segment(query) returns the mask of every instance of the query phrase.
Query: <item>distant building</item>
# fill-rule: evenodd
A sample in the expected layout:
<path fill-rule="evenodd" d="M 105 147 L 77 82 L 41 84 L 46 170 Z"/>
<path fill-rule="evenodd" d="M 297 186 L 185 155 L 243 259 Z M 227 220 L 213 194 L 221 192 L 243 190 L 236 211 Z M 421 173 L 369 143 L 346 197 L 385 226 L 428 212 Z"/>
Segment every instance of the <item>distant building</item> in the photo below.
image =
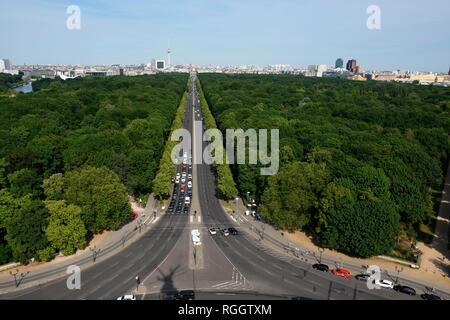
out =
<path fill-rule="evenodd" d="M 156 60 L 155 62 L 155 66 L 157 70 L 164 70 L 165 68 L 165 61 L 163 60 Z"/>
<path fill-rule="evenodd" d="M 2 72 L 6 70 L 12 70 L 12 66 L 10 60 L 8 59 L 0 59 L 0 72 Z"/>
<path fill-rule="evenodd" d="M 346 67 L 347 70 L 353 73 L 357 72 L 356 71 L 357 61 L 354 59 L 350 59 L 352 60 L 348 60 Z"/>
<path fill-rule="evenodd" d="M 360 65 L 356 66 L 355 74 L 356 73 L 358 74 L 363 73 L 363 69 L 362 66 L 358 66 Z"/>
<path fill-rule="evenodd" d="M 119 74 L 120 76 L 124 76 L 124 69 L 122 68 L 119 69 Z"/>
<path fill-rule="evenodd" d="M 335 68 L 343 68 L 344 63 L 342 58 L 338 58 L 335 63 Z"/>
<path fill-rule="evenodd" d="M 310 65 L 309 64 L 308 69 L 305 75 L 307 76 L 314 77 L 322 77 L 324 72 L 327 70 L 327 66 L 325 65 Z"/>

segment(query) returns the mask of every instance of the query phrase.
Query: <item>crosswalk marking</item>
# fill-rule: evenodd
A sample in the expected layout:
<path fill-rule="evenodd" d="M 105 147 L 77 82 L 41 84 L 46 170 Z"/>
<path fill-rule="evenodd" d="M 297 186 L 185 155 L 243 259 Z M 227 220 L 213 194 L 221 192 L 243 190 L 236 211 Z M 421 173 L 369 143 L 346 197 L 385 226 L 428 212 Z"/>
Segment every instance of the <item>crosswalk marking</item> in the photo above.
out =
<path fill-rule="evenodd" d="M 247 279 L 234 267 L 233 268 L 232 274 L 231 276 L 231 280 L 213 285 L 211 287 L 215 289 L 230 290 L 234 289 L 245 290 L 250 290 L 251 286 Z"/>

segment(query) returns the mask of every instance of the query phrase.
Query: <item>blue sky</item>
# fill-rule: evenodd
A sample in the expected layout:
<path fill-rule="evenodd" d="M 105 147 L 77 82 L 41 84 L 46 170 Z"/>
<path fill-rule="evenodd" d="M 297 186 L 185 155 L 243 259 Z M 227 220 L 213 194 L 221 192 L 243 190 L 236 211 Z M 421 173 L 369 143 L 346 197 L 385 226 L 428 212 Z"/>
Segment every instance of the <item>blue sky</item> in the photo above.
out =
<path fill-rule="evenodd" d="M 169 39 L 173 51 L 172 60 L 175 64 L 226 65 L 264 65 L 285 63 L 297 66 L 306 66 L 310 64 L 332 64 L 338 56 L 344 59 L 356 58 L 365 69 L 391 70 L 398 69 L 441 71 L 446 72 L 450 66 L 450 0 L 214 0 L 53 0 L 0 0 L 0 56 L 11 59 L 14 64 L 58 64 L 128 64 L 147 63 L 153 58 L 165 58 Z M 81 9 L 81 30 L 70 31 L 66 27 L 67 14 L 66 10 L 69 5 L 78 5 Z M 369 30 L 366 26 L 367 17 L 366 8 L 373 3 L 381 8 L 381 30 Z"/>

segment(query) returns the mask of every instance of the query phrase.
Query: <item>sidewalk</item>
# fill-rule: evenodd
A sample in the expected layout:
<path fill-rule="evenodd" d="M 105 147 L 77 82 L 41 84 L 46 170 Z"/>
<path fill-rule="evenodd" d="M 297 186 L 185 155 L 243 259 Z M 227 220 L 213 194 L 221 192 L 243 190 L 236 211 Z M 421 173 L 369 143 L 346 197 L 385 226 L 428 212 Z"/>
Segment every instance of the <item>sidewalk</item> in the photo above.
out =
<path fill-rule="evenodd" d="M 138 217 L 117 231 L 106 231 L 101 234 L 95 236 L 89 244 L 84 250 L 79 250 L 73 255 L 65 257 L 60 255 L 50 262 L 40 263 L 31 263 L 25 266 L 21 266 L 0 272 L 0 294 L 43 284 L 68 274 L 66 272 L 68 266 L 72 265 L 76 265 L 84 269 L 90 267 L 96 262 L 102 261 L 122 250 L 145 234 L 145 229 L 151 226 L 152 221 L 159 219 L 159 213 L 158 202 L 150 195 L 145 208 L 140 207 L 137 203 L 130 201 L 131 206 L 134 212 L 138 213 Z M 16 283 L 10 272 L 16 273 L 16 269 L 18 269 L 18 281 L 22 272 L 25 275 L 17 288 Z M 155 208 L 157 213 L 156 218 L 154 214 Z"/>
<path fill-rule="evenodd" d="M 289 233 L 284 231 L 277 230 L 270 225 L 256 220 L 251 216 L 245 216 L 245 207 L 240 199 L 237 206 L 237 214 L 231 214 L 232 210 L 236 211 L 236 205 L 235 201 L 228 203 L 221 202 L 224 209 L 230 216 L 233 221 L 238 224 L 240 228 L 254 239 L 266 247 L 289 256 L 295 259 L 312 264 L 320 261 L 331 265 L 349 269 L 353 274 L 364 273 L 369 265 L 378 265 L 382 271 L 382 274 L 394 279 L 398 278 L 403 283 L 411 282 L 414 285 L 419 285 L 425 288 L 434 288 L 446 294 L 444 295 L 450 295 L 450 278 L 431 272 L 427 272 L 423 269 L 416 270 L 404 265 L 390 261 L 377 257 L 366 259 L 350 257 L 334 250 L 320 248 L 313 243 L 311 239 L 302 232 Z"/>

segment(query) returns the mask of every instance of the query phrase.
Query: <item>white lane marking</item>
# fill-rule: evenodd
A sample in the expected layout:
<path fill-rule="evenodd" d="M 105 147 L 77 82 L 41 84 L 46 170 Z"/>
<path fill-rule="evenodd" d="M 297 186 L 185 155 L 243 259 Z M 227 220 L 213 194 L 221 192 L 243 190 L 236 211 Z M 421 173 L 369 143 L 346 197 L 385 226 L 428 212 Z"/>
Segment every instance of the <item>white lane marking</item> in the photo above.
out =
<path fill-rule="evenodd" d="M 147 224 L 147 221 L 150 219 L 152 219 L 152 220 L 148 222 L 151 222 L 153 219 L 154 217 L 153 216 L 149 216 L 144 222 L 144 224 Z"/>
<path fill-rule="evenodd" d="M 193 223 L 193 216 L 191 214 L 190 219 L 190 223 Z"/>
<path fill-rule="evenodd" d="M 152 224 L 156 223 L 159 219 L 159 217 L 157 217 L 152 223 Z"/>
<path fill-rule="evenodd" d="M 230 216 L 233 221 L 237 223 L 239 222 L 235 219 L 237 218 L 234 218 L 232 215 Z"/>
<path fill-rule="evenodd" d="M 244 216 L 241 217 L 246 220 L 248 223 L 249 220 Z"/>
<path fill-rule="evenodd" d="M 199 215 L 197 219 L 199 224 L 200 222 L 201 224 L 201 216 Z"/>

